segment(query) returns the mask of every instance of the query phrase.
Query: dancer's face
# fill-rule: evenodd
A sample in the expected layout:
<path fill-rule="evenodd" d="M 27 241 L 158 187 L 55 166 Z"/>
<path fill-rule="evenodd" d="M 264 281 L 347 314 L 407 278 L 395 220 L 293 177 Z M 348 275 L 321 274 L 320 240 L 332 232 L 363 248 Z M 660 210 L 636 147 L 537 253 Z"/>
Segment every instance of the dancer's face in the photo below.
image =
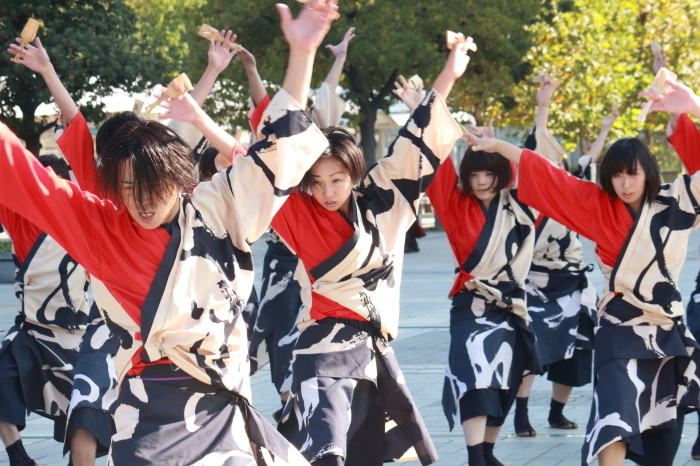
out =
<path fill-rule="evenodd" d="M 482 201 L 483 203 L 488 204 L 498 193 L 492 188 L 498 184 L 498 180 L 491 171 L 478 171 L 470 173 L 469 181 L 472 192 L 476 198 Z"/>
<path fill-rule="evenodd" d="M 311 171 L 312 178 L 311 185 L 311 192 L 314 198 L 327 210 L 334 211 L 341 209 L 348 217 L 350 213 L 350 201 L 353 185 L 349 171 L 333 158 L 324 158 L 315 165 Z"/>
<path fill-rule="evenodd" d="M 125 207 L 133 219 L 142 227 L 150 230 L 171 222 L 177 213 L 179 206 L 179 190 L 175 186 L 162 200 L 157 202 L 151 201 L 146 202 L 145 205 L 138 205 L 135 199 L 134 192 L 134 179 L 131 164 L 130 162 L 124 162 L 119 168 L 121 197 Z"/>
<path fill-rule="evenodd" d="M 622 172 L 613 175 L 612 180 L 613 187 L 618 198 L 630 206 L 636 212 L 639 208 L 644 198 L 645 190 L 646 175 L 643 169 L 637 161 L 634 173 Z"/>

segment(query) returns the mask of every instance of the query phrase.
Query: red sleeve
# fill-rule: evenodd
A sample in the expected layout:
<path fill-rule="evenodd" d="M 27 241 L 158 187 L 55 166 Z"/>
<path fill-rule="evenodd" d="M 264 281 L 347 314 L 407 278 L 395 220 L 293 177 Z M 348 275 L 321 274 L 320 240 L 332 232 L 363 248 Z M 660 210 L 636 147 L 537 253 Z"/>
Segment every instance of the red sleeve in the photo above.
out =
<path fill-rule="evenodd" d="M 22 264 L 42 233 L 40 229 L 15 212 L 0 204 L 0 224 L 2 224 L 11 238 L 15 253 Z"/>
<path fill-rule="evenodd" d="M 440 165 L 431 184 L 426 191 L 432 206 L 439 220 L 445 227 L 449 227 L 451 223 L 451 219 L 450 215 L 454 215 L 460 199 L 461 190 L 457 185 L 459 179 L 454 167 L 452 159 L 448 156 Z"/>
<path fill-rule="evenodd" d="M 597 184 L 582 180 L 555 166 L 543 157 L 528 150 L 524 150 L 521 156 L 520 164 L 518 198 L 524 203 L 572 230 L 608 249 L 606 245 L 613 241 L 616 245 L 622 237 L 622 244 L 633 224 L 633 220 L 622 201 L 612 199 Z"/>
<path fill-rule="evenodd" d="M 674 133 L 668 138 L 679 156 L 688 173 L 692 175 L 700 171 L 700 132 L 687 114 L 683 114 L 679 118 L 676 124 Z"/>
<path fill-rule="evenodd" d="M 253 134 L 257 136 L 257 131 L 262 118 L 266 110 L 270 103 L 269 95 L 266 94 L 263 100 L 255 109 L 250 116 L 249 120 Z"/>
<path fill-rule="evenodd" d="M 94 149 L 92 135 L 83 115 L 79 112 L 72 122 L 65 128 L 63 133 L 56 143 L 58 147 L 68 162 L 82 190 L 97 194 L 97 175 L 95 165 Z"/>

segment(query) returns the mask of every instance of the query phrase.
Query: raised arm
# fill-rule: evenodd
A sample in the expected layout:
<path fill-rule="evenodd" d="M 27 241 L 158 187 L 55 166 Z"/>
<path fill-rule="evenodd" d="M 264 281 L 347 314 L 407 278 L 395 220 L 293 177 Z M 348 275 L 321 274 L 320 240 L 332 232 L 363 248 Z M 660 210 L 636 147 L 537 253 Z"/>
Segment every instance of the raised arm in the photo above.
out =
<path fill-rule="evenodd" d="M 250 95 L 254 106 L 257 107 L 263 102 L 268 95 L 263 82 L 258 72 L 254 55 L 244 48 L 238 53 L 239 60 L 243 63 L 248 79 Z"/>
<path fill-rule="evenodd" d="M 520 201 L 582 235 L 596 242 L 605 241 L 605 230 L 601 226 L 611 219 L 619 218 L 623 223 L 632 217 L 619 214 L 618 209 L 625 208 L 614 204 L 607 194 L 596 184 L 575 177 L 538 154 L 528 150 L 523 150 L 505 141 L 494 139 L 482 139 L 471 135 L 470 140 L 475 151 L 497 152 L 519 166 L 519 178 L 518 197 Z"/>
<path fill-rule="evenodd" d="M 194 191 L 193 201 L 201 209 L 215 209 L 225 223 L 234 244 L 252 243 L 265 232 L 275 214 L 281 207 L 307 171 L 328 146 L 328 142 L 319 129 L 311 121 L 304 109 L 311 76 L 307 71 L 313 67 L 313 58 L 317 49 L 328 30 L 337 8 L 334 0 L 324 4 L 318 0 L 306 4 L 296 19 L 292 19 L 288 7 L 278 5 L 282 20 L 282 29 L 290 45 L 290 62 L 284 86 L 272 100 L 263 117 L 258 134 L 259 142 L 251 147 L 247 156 L 238 156 L 234 166 L 214 176 L 211 183 L 202 183 Z M 177 117 L 189 112 L 197 117 L 195 123 L 205 130 L 206 116 L 187 94 L 169 103 L 172 116 Z M 194 112 L 187 110 L 194 105 Z M 209 200 L 202 204 L 201 199 Z M 216 146 L 215 140 L 209 139 Z"/>
<path fill-rule="evenodd" d="M 542 128 L 547 128 L 549 112 L 549 108 L 553 94 L 561 86 L 561 81 L 554 81 L 553 77 L 550 76 L 548 70 L 545 70 L 543 76 L 542 81 L 538 90 L 536 98 L 537 104 L 537 112 L 535 120 L 535 126 Z"/>
<path fill-rule="evenodd" d="M 226 69 L 234 56 L 238 53 L 236 50 L 226 46 L 222 43 L 210 39 L 210 46 L 208 52 L 208 65 L 197 84 L 191 93 L 192 97 L 199 106 L 203 105 L 207 97 L 211 91 L 220 73 Z M 221 35 L 224 37 L 225 41 L 230 43 L 235 42 L 237 36 L 230 31 L 221 31 Z"/>
<path fill-rule="evenodd" d="M 335 56 L 335 60 L 328 75 L 325 80 L 325 81 L 334 92 L 339 83 L 347 56 L 348 49 L 350 41 L 355 37 L 355 28 L 351 26 L 345 34 L 343 41 L 336 45 L 327 45 L 326 48 L 330 50 Z"/>
<path fill-rule="evenodd" d="M 26 44 L 24 50 L 14 43 L 9 46 L 8 53 L 14 55 L 21 51 L 20 58 L 16 59 L 12 57 L 11 61 L 23 65 L 41 75 L 45 81 L 53 98 L 57 105 L 61 114 L 61 120 L 64 127 L 68 126 L 79 113 L 78 107 L 57 75 L 46 50 L 42 46 L 40 38 L 37 37 L 35 41 L 36 47 L 30 44 Z M 22 42 L 21 38 L 15 38 L 18 43 Z"/>
<path fill-rule="evenodd" d="M 619 111 L 614 105 L 611 109 L 611 114 L 601 120 L 601 129 L 596 140 L 590 149 L 588 154 L 591 159 L 590 163 L 596 163 L 602 153 L 605 146 L 605 142 L 614 123 L 621 113 Z"/>
<path fill-rule="evenodd" d="M 102 201 L 89 193 L 81 192 L 77 185 L 57 177 L 53 172 L 44 168 L 32 154 L 25 150 L 18 138 L 4 125 L 0 123 L 0 171 L 2 178 L 0 185 L 0 204 L 15 211 L 57 241 L 68 253 L 91 273 L 101 276 L 100 263 L 100 250 L 104 247 L 112 247 L 100 244 L 101 239 L 110 235 L 99 231 L 97 226 L 106 224 L 102 220 L 116 214 L 116 209 L 111 203 Z"/>
<path fill-rule="evenodd" d="M 398 227 L 400 221 L 407 220 L 416 214 L 421 194 L 428 188 L 443 160 L 447 159 L 456 141 L 462 134 L 462 130 L 453 118 L 444 100 L 448 96 L 454 82 L 465 72 L 469 59 L 464 44 L 459 44 L 452 49 L 444 68 L 435 82 L 436 86 L 429 91 L 415 110 L 390 147 L 389 153 L 376 164 L 368 173 L 361 189 L 368 190 L 378 187 L 377 193 L 392 189 L 395 200 L 391 206 L 395 213 L 391 220 Z"/>

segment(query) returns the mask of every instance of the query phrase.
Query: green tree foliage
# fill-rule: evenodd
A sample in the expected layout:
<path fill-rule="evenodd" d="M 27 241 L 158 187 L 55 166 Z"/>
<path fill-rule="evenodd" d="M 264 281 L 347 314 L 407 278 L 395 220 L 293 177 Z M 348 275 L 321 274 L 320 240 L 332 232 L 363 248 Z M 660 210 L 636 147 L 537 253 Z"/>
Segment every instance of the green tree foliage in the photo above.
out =
<path fill-rule="evenodd" d="M 101 106 L 97 104 L 97 97 L 111 94 L 115 88 L 131 91 L 139 91 L 154 82 L 166 80 L 171 68 L 170 60 L 159 43 L 137 35 L 138 20 L 132 9 L 122 0 L 38 0 L 31 2 L 1 2 L 0 7 L 0 42 L 8 46 L 19 35 L 29 16 L 41 20 L 42 26 L 38 33 L 49 53 L 57 73 L 75 100 L 81 100 L 81 108 L 88 119 L 95 120 L 102 118 Z M 40 76 L 22 66 L 9 61 L 10 55 L 6 54 L 0 61 L 0 119 L 26 142 L 28 149 L 37 155 L 40 148 L 40 135 L 56 123 L 34 117 L 38 105 L 51 101 L 50 93 Z"/>
<path fill-rule="evenodd" d="M 555 70 L 564 83 L 554 97 L 551 108 L 550 129 L 564 143 L 566 150 L 574 150 L 578 144 L 583 152 L 587 151 L 599 130 L 601 117 L 608 112 L 614 101 L 623 113 L 614 126 L 611 134 L 615 137 L 634 137 L 643 132 L 647 143 L 659 150 L 663 159 L 669 151 L 663 151 L 663 138 L 652 137 L 653 133 L 663 130 L 667 116 L 651 114 L 643 124 L 635 122 L 642 102 L 637 96 L 639 92 L 648 89 L 654 77 L 651 44 L 655 38 L 668 53 L 668 67 L 677 73 L 681 81 L 696 89 L 700 86 L 700 39 L 697 35 L 700 19 L 700 3 L 681 0 L 623 0 L 612 2 L 604 0 L 578 0 L 558 3 L 552 10 L 543 11 L 535 24 L 530 29 L 536 36 L 535 43 L 525 59 L 533 68 Z M 535 106 L 536 84 L 529 82 L 515 90 L 517 106 L 509 109 L 497 104 L 488 110 L 502 119 L 500 123 L 523 127 L 532 123 Z"/>
<path fill-rule="evenodd" d="M 350 45 L 341 85 L 346 91 L 345 97 L 359 109 L 359 117 L 356 122 L 360 127 L 362 144 L 370 160 L 375 152 L 374 125 L 378 109 L 387 109 L 395 100 L 391 91 L 399 73 L 408 78 L 414 74 L 420 74 L 429 86 L 442 67 L 447 54 L 445 39 L 446 30 L 460 31 L 473 37 L 479 48 L 465 77 L 456 85 L 451 103 L 455 109 L 465 109 L 479 116 L 485 110 L 487 101 L 513 103 L 512 86 L 530 73 L 529 65 L 523 62 L 523 56 L 531 46 L 530 33 L 524 26 L 532 22 L 539 9 L 540 0 L 494 0 L 487 2 L 472 0 L 421 0 L 413 2 L 402 0 L 342 0 L 340 4 L 341 19 L 334 24 L 325 43 L 339 43 L 348 27 L 355 27 L 357 36 Z M 222 0 L 208 0 L 207 5 L 188 20 L 206 23 L 219 28 L 233 29 L 239 36 L 239 42 L 255 55 L 262 78 L 272 85 L 280 85 L 284 78 L 288 49 L 279 27 L 279 19 L 274 6 L 276 0 L 250 0 L 233 2 Z M 241 124 L 247 108 L 247 84 L 243 68 L 233 63 L 224 75 L 216 94 L 217 103 L 207 110 L 220 120 Z M 207 42 L 195 36 L 198 24 L 194 22 L 191 27 L 190 56 L 185 68 L 195 76 L 205 68 Z M 333 61 L 331 52 L 322 48 L 317 56 L 313 85 L 318 86 L 323 81 Z M 297 11 L 301 6 L 289 1 L 290 6 Z"/>

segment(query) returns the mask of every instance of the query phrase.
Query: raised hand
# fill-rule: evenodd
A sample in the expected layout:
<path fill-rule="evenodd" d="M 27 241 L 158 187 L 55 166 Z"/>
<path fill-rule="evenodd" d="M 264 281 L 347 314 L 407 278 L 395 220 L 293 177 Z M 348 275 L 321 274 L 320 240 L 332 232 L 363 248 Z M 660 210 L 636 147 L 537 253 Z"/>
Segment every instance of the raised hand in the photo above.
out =
<path fill-rule="evenodd" d="M 242 63 L 246 69 L 256 69 L 256 61 L 254 55 L 245 48 L 241 47 L 241 49 L 238 53 L 237 57 Z"/>
<path fill-rule="evenodd" d="M 471 134 L 473 134 L 479 138 L 495 138 L 495 134 L 493 124 L 494 120 L 492 117 L 489 121 L 488 126 L 477 126 L 470 124 L 466 125 L 469 127 Z"/>
<path fill-rule="evenodd" d="M 537 93 L 537 97 L 536 97 L 538 106 L 543 107 L 548 107 L 551 101 L 553 94 L 558 88 L 561 84 L 561 81 L 554 81 L 553 78 L 549 74 L 548 70 L 545 70 L 542 79 L 540 86 Z"/>
<path fill-rule="evenodd" d="M 669 79 L 667 82 L 669 89 L 666 93 L 658 94 L 650 91 L 646 91 L 639 93 L 639 97 L 645 97 L 652 100 L 653 103 L 650 111 L 655 111 L 671 113 L 689 113 L 700 117 L 700 99 L 693 90 L 681 83 Z"/>
<path fill-rule="evenodd" d="M 449 77 L 453 78 L 455 81 L 461 77 L 464 73 L 470 60 L 470 56 L 468 55 L 469 47 L 468 41 L 455 44 L 449 55 L 443 71 L 448 73 Z"/>
<path fill-rule="evenodd" d="M 217 42 L 213 40 L 210 40 L 210 46 L 208 52 L 208 64 L 215 72 L 220 73 L 224 71 L 232 59 L 238 52 L 221 42 Z M 231 30 L 227 31 L 222 30 L 221 33 L 227 43 L 234 43 L 238 35 L 233 34 Z"/>
<path fill-rule="evenodd" d="M 180 86 L 180 95 L 175 99 L 164 99 L 159 105 L 169 111 L 165 114 L 159 116 L 162 119 L 172 118 L 180 121 L 189 122 L 193 122 L 200 116 L 201 108 L 188 92 L 186 92 L 184 86 Z M 154 93 L 153 97 L 158 98 L 162 97 L 163 93 L 165 92 L 165 88 L 161 88 Z"/>
<path fill-rule="evenodd" d="M 41 74 L 43 74 L 52 68 L 51 62 L 47 52 L 43 47 L 38 36 L 35 40 L 36 47 L 30 44 L 26 44 L 24 49 L 17 45 L 12 43 L 6 51 L 14 56 L 19 52 L 21 53 L 20 58 L 16 59 L 12 57 L 11 61 L 25 66 L 31 70 Z M 16 38 L 17 44 L 22 42 L 21 38 Z"/>
<path fill-rule="evenodd" d="M 490 137 L 479 137 L 472 133 L 471 132 L 468 138 L 471 146 L 474 151 L 481 151 L 493 153 L 498 151 L 498 147 L 501 142 L 501 140 Z"/>
<path fill-rule="evenodd" d="M 276 6 L 281 18 L 281 27 L 286 40 L 292 49 L 302 50 L 309 53 L 315 53 L 329 30 L 332 22 L 337 12 L 337 0 L 329 0 L 326 2 L 322 0 L 315 0 L 306 3 L 296 19 L 293 18 L 289 7 L 283 4 L 277 4 Z"/>
<path fill-rule="evenodd" d="M 351 26 L 345 34 L 343 41 L 336 45 L 326 45 L 326 48 L 332 51 L 332 52 L 336 57 L 341 53 L 347 55 L 348 47 L 350 42 L 355 36 L 354 32 L 355 28 Z"/>
<path fill-rule="evenodd" d="M 405 104 L 411 112 L 419 105 L 423 98 L 423 83 L 419 83 L 418 89 L 413 89 L 405 79 L 403 76 L 399 76 L 400 84 L 397 82 L 394 83 L 397 89 L 393 90 L 393 93 L 399 97 Z M 403 88 L 402 92 L 398 91 Z"/>
<path fill-rule="evenodd" d="M 610 129 L 616 120 L 620 115 L 620 112 L 614 105 L 611 110 L 611 114 L 601 120 L 601 128 L 604 129 Z"/>

